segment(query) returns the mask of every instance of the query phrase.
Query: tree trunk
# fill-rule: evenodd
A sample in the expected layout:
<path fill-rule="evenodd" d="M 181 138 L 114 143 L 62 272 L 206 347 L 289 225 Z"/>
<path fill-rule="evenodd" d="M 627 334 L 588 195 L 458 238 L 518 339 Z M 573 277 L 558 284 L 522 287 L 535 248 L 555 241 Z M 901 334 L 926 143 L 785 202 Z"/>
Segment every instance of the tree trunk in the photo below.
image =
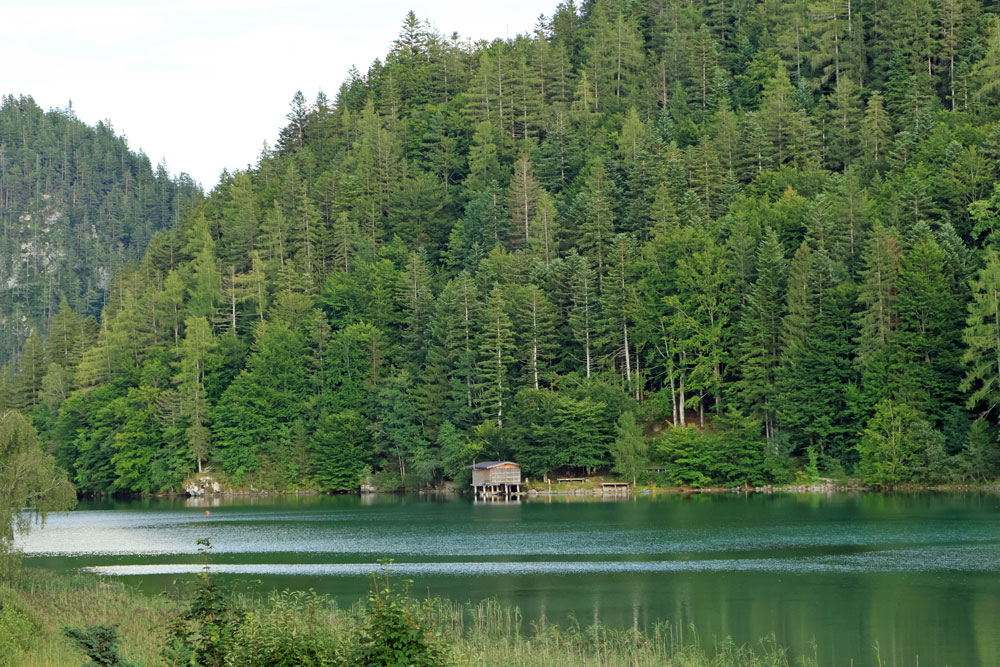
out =
<path fill-rule="evenodd" d="M 686 407 L 686 402 L 684 382 L 684 364 L 686 360 L 686 352 L 681 352 L 681 368 L 679 382 L 679 402 L 680 424 L 683 427 L 686 423 L 686 419 L 685 415 Z"/>

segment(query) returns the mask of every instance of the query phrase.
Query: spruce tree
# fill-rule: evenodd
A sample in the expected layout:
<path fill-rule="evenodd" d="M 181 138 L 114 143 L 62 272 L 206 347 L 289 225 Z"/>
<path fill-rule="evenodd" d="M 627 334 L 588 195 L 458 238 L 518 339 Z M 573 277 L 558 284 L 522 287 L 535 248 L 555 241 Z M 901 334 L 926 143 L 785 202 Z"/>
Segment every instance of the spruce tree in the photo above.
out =
<path fill-rule="evenodd" d="M 206 360 L 215 343 L 209 323 L 205 317 L 188 317 L 185 322 L 185 334 L 179 350 L 179 359 L 176 366 L 177 372 L 173 380 L 181 400 L 181 415 L 188 423 L 186 434 L 191 457 L 197 462 L 197 471 L 201 474 L 203 461 L 210 453 L 210 432 L 207 424 L 209 409 L 205 388 Z"/>
<path fill-rule="evenodd" d="M 773 440 L 776 428 L 777 378 L 781 355 L 782 320 L 785 312 L 785 296 L 788 268 L 784 249 L 774 230 L 767 228 L 756 253 L 757 279 L 748 297 L 746 313 L 742 321 L 744 340 L 741 362 L 742 379 L 741 392 L 745 400 L 760 415 L 768 442 Z"/>
<path fill-rule="evenodd" d="M 982 408 L 982 415 L 992 412 L 1000 401 L 1000 255 L 994 248 L 986 250 L 983 267 L 972 282 L 972 300 L 969 304 L 965 327 L 962 338 L 966 346 L 962 359 L 967 367 L 961 385 L 962 391 L 972 391 L 967 401 L 969 409 Z"/>
<path fill-rule="evenodd" d="M 512 393 L 510 367 L 514 360 L 514 336 L 511 320 L 507 310 L 507 298 L 501 288 L 498 286 L 493 288 L 482 312 L 478 345 L 479 358 L 478 365 L 479 376 L 481 381 L 479 398 L 480 410 L 485 421 L 496 423 L 497 428 L 503 428 L 506 408 Z"/>

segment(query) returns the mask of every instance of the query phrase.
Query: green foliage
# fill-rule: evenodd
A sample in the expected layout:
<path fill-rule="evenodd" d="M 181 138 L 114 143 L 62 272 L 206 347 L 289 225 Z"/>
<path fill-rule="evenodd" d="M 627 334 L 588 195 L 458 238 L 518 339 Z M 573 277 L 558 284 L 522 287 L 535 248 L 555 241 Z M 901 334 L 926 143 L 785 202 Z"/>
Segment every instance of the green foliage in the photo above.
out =
<path fill-rule="evenodd" d="M 0 654 L 0 667 L 16 667 L 20 662 L 25 651 L 29 649 L 37 635 L 39 630 L 39 622 L 17 597 L 3 590 L 0 594 L 0 647 L 5 648 Z"/>
<path fill-rule="evenodd" d="M 959 479 L 968 480 L 978 483 L 983 483 L 993 480 L 1000 470 L 1000 447 L 995 430 L 989 426 L 985 420 L 979 419 L 974 422 L 969 430 L 967 441 L 957 456 L 957 474 Z"/>
<path fill-rule="evenodd" d="M 131 667 L 136 664 L 120 656 L 118 644 L 120 637 L 117 627 L 96 625 L 82 630 L 78 628 L 64 628 L 64 633 L 89 660 L 83 664 L 93 664 L 105 667 Z"/>
<path fill-rule="evenodd" d="M 655 445 L 655 452 L 667 469 L 667 475 L 672 483 L 701 487 L 715 485 L 756 485 L 774 481 L 774 475 L 767 472 L 765 454 L 766 446 L 757 421 L 731 412 L 718 420 L 718 431 L 704 432 L 693 426 L 671 428 Z"/>
<path fill-rule="evenodd" d="M 153 166 L 146 155 L 129 149 L 126 139 L 105 122 L 91 128 L 78 119 L 72 107 L 43 111 L 31 97 L 4 96 L 0 105 L 0 191 L 4 192 L 0 212 L 0 247 L 4 248 L 0 266 L 7 287 L 0 297 L 0 363 L 9 363 L 33 330 L 41 334 L 62 303 L 84 316 L 98 316 L 112 286 L 109 279 L 118 267 L 141 257 L 147 248 L 157 246 L 153 237 L 174 225 L 190 204 L 202 198 L 201 190 L 186 174 L 172 179 L 164 164 Z"/>
<path fill-rule="evenodd" d="M 226 667 L 324 667 L 344 664 L 340 658 L 344 648 L 336 628 L 330 626 L 326 598 L 311 591 L 282 591 L 271 593 L 261 609 L 247 612 L 241 619 L 225 657 Z"/>
<path fill-rule="evenodd" d="M 860 458 L 859 471 L 864 481 L 871 484 L 890 486 L 902 484 L 912 480 L 913 472 L 910 467 L 919 453 L 919 444 L 913 437 L 911 427 L 920 419 L 917 411 L 909 405 L 886 399 L 877 404 L 874 414 L 866 425 L 863 435 L 857 446 Z"/>
<path fill-rule="evenodd" d="M 312 466 L 312 478 L 321 490 L 348 491 L 357 489 L 367 467 L 367 457 L 364 444 L 370 437 L 367 422 L 360 413 L 354 410 L 346 410 L 335 413 L 323 415 L 313 434 L 310 450 L 313 461 Z"/>
<path fill-rule="evenodd" d="M 393 488 L 436 485 L 478 456 L 518 459 L 532 476 L 564 467 L 625 470 L 614 455 L 615 423 L 626 412 L 670 422 L 664 445 L 678 482 L 705 484 L 787 480 L 794 465 L 810 460 L 809 475 L 855 471 L 886 484 L 983 479 L 994 469 L 963 445 L 970 422 L 997 418 L 996 256 L 1000 131 L 995 110 L 998 21 L 980 0 L 847 9 L 837 2 L 672 4 L 640 2 L 561 3 L 533 35 L 469 44 L 442 36 L 410 13 L 386 58 L 347 80 L 335 99 L 294 97 L 276 149 L 264 152 L 254 167 L 224 176 L 209 195 L 134 156 L 106 125 L 86 129 L 68 110 L 43 113 L 28 99 L 5 98 L 0 110 L 0 244 L 6 292 L 0 300 L 0 404 L 29 410 L 43 440 L 82 492 L 97 493 L 174 491 L 195 468 L 220 467 L 239 486 L 349 490 L 367 474 Z M 917 411 L 899 437 L 913 450 L 884 470 L 868 425 L 885 401 Z"/>
<path fill-rule="evenodd" d="M 607 466 L 610 460 L 610 447 L 614 438 L 613 421 L 607 403 L 585 396 L 575 397 L 548 390 L 525 389 L 517 395 L 512 412 L 514 425 L 510 427 L 510 443 L 515 458 L 529 475 L 544 475 L 556 468 L 563 467 L 587 469 Z"/>
<path fill-rule="evenodd" d="M 227 654 L 232 650 L 240 618 L 243 611 L 238 600 L 232 594 L 228 595 L 212 580 L 207 563 L 190 597 L 187 608 L 175 615 L 168 623 L 168 638 L 163 650 L 163 656 L 168 663 L 198 665 L 205 667 L 222 667 L 225 663 Z M 212 547 L 208 539 L 198 540 L 199 552 L 207 559 Z"/>
<path fill-rule="evenodd" d="M 618 421 L 616 438 L 611 447 L 611 451 L 614 462 L 614 471 L 627 479 L 631 478 L 634 485 L 648 462 L 648 445 L 643 434 L 641 425 L 637 424 L 634 413 L 628 412 L 622 414 Z"/>
<path fill-rule="evenodd" d="M 393 591 L 387 571 L 381 580 L 377 574 L 373 575 L 373 587 L 368 599 L 362 622 L 358 629 L 349 660 L 351 664 L 367 667 L 381 667 L 393 665 L 406 665 L 416 667 L 436 667 L 447 664 L 447 651 L 442 639 L 433 636 L 422 617 L 420 607 L 404 592 Z"/>
<path fill-rule="evenodd" d="M 245 368 L 224 393 L 211 418 L 215 440 L 225 470 L 239 480 L 261 469 L 262 461 L 278 461 L 288 450 L 292 440 L 292 429 L 303 408 L 302 403 L 308 392 L 308 381 L 300 370 L 305 364 L 305 348 L 302 336 L 282 321 L 258 327 L 252 353 Z"/>
<path fill-rule="evenodd" d="M 64 471 L 56 467 L 52 457 L 42 450 L 35 431 L 28 419 L 17 412 L 8 412 L 0 416 L 0 514 L 0 575 L 8 575 L 15 562 L 14 539 L 16 535 L 27 533 L 35 522 L 43 522 L 49 512 L 70 510 L 76 503 L 75 492 Z"/>

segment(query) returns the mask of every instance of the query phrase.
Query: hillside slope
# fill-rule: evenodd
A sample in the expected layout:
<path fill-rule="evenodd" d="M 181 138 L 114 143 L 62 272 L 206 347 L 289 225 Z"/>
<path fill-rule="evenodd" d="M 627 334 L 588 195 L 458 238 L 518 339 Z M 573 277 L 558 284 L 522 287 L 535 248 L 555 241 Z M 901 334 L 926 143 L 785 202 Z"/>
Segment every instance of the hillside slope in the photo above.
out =
<path fill-rule="evenodd" d="M 125 140 L 104 123 L 91 128 L 76 118 L 71 109 L 45 112 L 30 98 L 6 96 L 0 105 L 0 364 L 12 359 L 31 331 L 44 328 L 64 297 L 76 312 L 88 316 L 100 314 L 111 279 L 118 266 L 141 257 L 154 232 L 175 224 L 186 203 L 202 196 L 198 188 L 186 177 L 173 181 L 162 166 L 154 171 L 147 156 L 130 151 Z"/>
<path fill-rule="evenodd" d="M 9 395 L 33 407 L 36 425 L 81 490 L 150 492 L 171 488 L 205 465 L 237 484 L 269 488 L 353 489 L 370 473 L 382 487 L 419 486 L 459 476 L 474 459 L 516 459 L 532 477 L 560 468 L 613 470 L 630 479 L 655 460 L 663 481 L 696 485 L 760 483 L 851 473 L 877 485 L 984 479 L 997 474 L 996 405 L 1000 400 L 1000 259 L 995 248 L 998 214 L 1000 26 L 992 3 L 741 3 L 592 0 L 579 7 L 565 1 L 528 36 L 473 45 L 434 33 L 410 14 L 386 59 L 350 76 L 334 99 L 294 99 L 278 146 L 249 171 L 229 175 L 173 229 L 155 234 L 142 260 L 117 266 L 97 332 L 66 307 L 46 341 L 29 344 Z M 642 438 L 641 423 L 672 423 L 655 442 Z"/>

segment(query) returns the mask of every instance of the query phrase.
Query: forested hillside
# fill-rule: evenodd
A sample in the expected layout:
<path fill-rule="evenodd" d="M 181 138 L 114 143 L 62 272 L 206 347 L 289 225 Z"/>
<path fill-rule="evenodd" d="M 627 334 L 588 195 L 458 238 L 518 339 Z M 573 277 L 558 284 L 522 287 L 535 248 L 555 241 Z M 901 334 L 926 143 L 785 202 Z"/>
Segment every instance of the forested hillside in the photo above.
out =
<path fill-rule="evenodd" d="M 475 45 L 437 34 L 411 14 L 385 60 L 350 75 L 333 100 L 295 98 L 278 146 L 249 171 L 230 174 L 174 228 L 154 234 L 144 258 L 117 266 L 98 330 L 91 334 L 78 305 L 55 313 L 46 342 L 26 347 L 14 385 L 34 410 L 35 424 L 80 490 L 152 492 L 172 487 L 206 464 L 235 484 L 268 488 L 352 489 L 371 471 L 382 488 L 421 486 L 455 476 L 474 459 L 517 459 L 531 476 L 565 467 L 608 469 L 630 478 L 654 461 L 667 482 L 701 485 L 782 482 L 799 475 L 850 474 L 881 485 L 988 479 L 997 473 L 996 403 L 1000 398 L 1000 257 L 995 249 L 1000 203 L 1000 29 L 996 3 L 971 0 L 764 1 L 594 0 L 579 6 L 564 1 L 529 34 Z"/>
<path fill-rule="evenodd" d="M 29 97 L 5 96 L 0 104 L 0 365 L 15 356 L 31 332 L 41 332 L 64 298 L 74 311 L 84 316 L 98 316 L 104 305 L 107 289 L 118 266 L 139 260 L 155 231 L 174 226 L 187 201 L 202 197 L 198 188 L 186 177 L 173 181 L 161 165 L 155 173 L 146 155 L 130 152 L 124 138 L 116 135 L 109 125 L 88 126 L 75 117 L 72 108 L 45 112 Z"/>

